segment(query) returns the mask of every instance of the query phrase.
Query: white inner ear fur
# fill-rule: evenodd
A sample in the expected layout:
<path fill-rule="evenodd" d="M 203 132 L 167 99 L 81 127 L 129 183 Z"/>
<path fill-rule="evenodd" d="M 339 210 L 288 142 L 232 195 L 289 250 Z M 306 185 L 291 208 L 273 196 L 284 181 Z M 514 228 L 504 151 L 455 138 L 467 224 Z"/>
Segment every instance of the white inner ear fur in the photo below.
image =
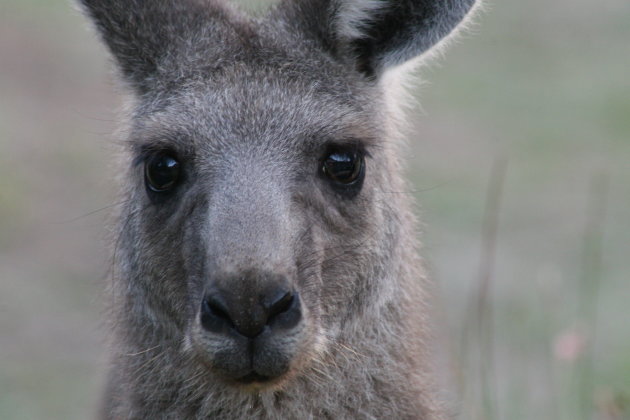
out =
<path fill-rule="evenodd" d="M 485 0 L 476 0 L 475 4 L 460 23 L 453 29 L 451 33 L 442 39 L 438 40 L 434 46 L 417 57 L 405 62 L 404 58 L 407 54 L 404 49 L 387 53 L 378 67 L 377 73 L 382 72 L 382 78 L 385 79 L 387 73 L 394 73 L 393 79 L 403 79 L 408 82 L 408 74 L 412 73 L 430 59 L 436 56 L 440 57 L 445 49 L 454 40 L 458 39 L 461 33 L 468 32 L 472 29 L 474 18 L 485 7 Z M 342 44 L 346 46 L 356 39 L 364 37 L 366 30 L 372 22 L 377 21 L 380 15 L 389 6 L 388 2 L 381 0 L 338 0 L 338 11 L 336 15 L 334 26 L 337 38 Z M 393 63 L 400 63 L 404 63 L 394 67 Z M 400 82 L 394 84 L 401 86 Z M 401 85 L 406 86 L 407 82 Z"/>
<path fill-rule="evenodd" d="M 389 54 L 381 66 L 382 73 L 379 78 L 379 83 L 385 98 L 385 103 L 391 118 L 397 130 L 405 130 L 407 121 L 404 114 L 410 109 L 419 107 L 414 94 L 415 88 L 421 85 L 422 81 L 418 74 L 421 68 L 429 63 L 442 58 L 445 51 L 452 43 L 457 41 L 462 33 L 468 33 L 473 29 L 474 19 L 483 9 L 486 1 L 478 0 L 466 16 L 452 32 L 438 42 L 431 48 L 423 53 L 398 65 L 390 64 L 396 62 L 395 58 L 396 50 Z M 377 13 L 363 21 L 363 26 L 378 17 Z M 361 1 L 357 0 L 348 3 L 371 3 L 375 0 Z M 376 0 L 377 5 L 374 9 L 378 9 L 383 3 Z M 369 10 L 364 9 L 365 14 Z"/>
<path fill-rule="evenodd" d="M 388 4 L 380 0 L 347 0 L 345 1 L 339 1 L 339 8 L 336 17 L 335 28 L 338 39 L 343 42 L 346 43 L 364 36 L 363 32 L 370 22 L 378 18 L 379 10 L 382 10 Z"/>

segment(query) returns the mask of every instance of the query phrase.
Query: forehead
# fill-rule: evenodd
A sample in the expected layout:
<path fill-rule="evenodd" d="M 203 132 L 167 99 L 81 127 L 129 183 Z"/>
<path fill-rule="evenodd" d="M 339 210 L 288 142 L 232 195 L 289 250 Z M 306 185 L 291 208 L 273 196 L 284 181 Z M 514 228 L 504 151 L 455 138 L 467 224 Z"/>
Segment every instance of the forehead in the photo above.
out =
<path fill-rule="evenodd" d="M 298 140 L 303 141 L 340 141 L 354 139 L 369 143 L 376 141 L 381 137 L 380 106 L 374 99 L 374 87 L 329 70 L 323 74 L 315 74 L 313 68 L 282 66 L 255 68 L 251 66 L 233 65 L 204 77 L 188 81 L 168 92 L 161 92 L 138 108 L 134 121 L 132 141 L 140 142 L 170 141 L 174 139 L 189 146 L 220 144 L 276 144 L 288 148 Z"/>

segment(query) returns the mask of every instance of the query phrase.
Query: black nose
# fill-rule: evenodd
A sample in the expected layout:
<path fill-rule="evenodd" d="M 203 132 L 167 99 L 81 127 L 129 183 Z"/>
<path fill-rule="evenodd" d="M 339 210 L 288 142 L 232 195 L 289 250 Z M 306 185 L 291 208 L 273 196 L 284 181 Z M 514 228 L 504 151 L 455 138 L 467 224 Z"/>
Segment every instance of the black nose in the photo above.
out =
<path fill-rule="evenodd" d="M 290 329 L 296 326 L 301 317 L 301 306 L 298 294 L 282 288 L 271 288 L 263 293 L 254 291 L 238 294 L 232 292 L 215 290 L 207 294 L 203 300 L 200 314 L 202 327 L 210 332 L 224 334 L 234 331 L 248 338 L 254 338 L 263 332 L 267 327 L 275 330 Z"/>

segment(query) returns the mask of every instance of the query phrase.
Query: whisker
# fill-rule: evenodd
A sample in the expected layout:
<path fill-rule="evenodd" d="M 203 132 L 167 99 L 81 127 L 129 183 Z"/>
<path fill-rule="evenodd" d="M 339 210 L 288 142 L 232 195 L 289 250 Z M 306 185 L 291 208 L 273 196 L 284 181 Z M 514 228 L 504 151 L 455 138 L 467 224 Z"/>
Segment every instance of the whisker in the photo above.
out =
<path fill-rule="evenodd" d="M 144 350 L 134 353 L 129 353 L 123 355 L 127 356 L 132 357 L 141 355 L 156 349 L 162 347 L 162 343 Z"/>
<path fill-rule="evenodd" d="M 118 206 L 126 203 L 130 200 L 126 200 L 111 204 L 89 212 L 79 216 L 69 219 L 61 221 L 51 222 L 55 225 L 60 225 L 69 224 L 83 219 L 101 212 Z"/>

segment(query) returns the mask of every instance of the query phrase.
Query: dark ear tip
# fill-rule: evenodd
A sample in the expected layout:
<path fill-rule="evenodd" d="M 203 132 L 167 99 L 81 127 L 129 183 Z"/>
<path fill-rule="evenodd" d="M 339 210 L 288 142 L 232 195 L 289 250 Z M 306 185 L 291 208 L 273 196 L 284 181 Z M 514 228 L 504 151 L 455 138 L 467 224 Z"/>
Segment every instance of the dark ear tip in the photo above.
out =
<path fill-rule="evenodd" d="M 164 30 L 164 28 L 174 28 L 183 23 L 172 19 L 175 15 L 168 12 L 165 6 L 169 1 L 154 2 L 164 4 L 159 8 L 149 0 L 73 0 L 79 11 L 92 21 L 95 28 L 101 39 L 108 48 L 115 60 L 123 81 L 137 93 L 142 93 L 146 90 L 147 80 L 155 73 L 159 59 L 164 53 L 173 35 Z"/>
<path fill-rule="evenodd" d="M 398 0 L 389 0 L 390 8 L 380 9 L 372 21 L 367 22 L 365 32 L 366 36 L 355 42 L 359 59 L 359 65 L 360 71 L 369 76 L 374 77 L 382 70 L 402 64 L 407 61 L 424 54 L 449 35 L 462 23 L 480 1 L 474 0 L 432 0 L 399 2 Z"/>
<path fill-rule="evenodd" d="M 395 67 L 421 55 L 429 50 L 452 33 L 482 0 L 291 0 L 286 0 L 282 5 L 286 12 L 279 14 L 285 22 L 319 44 L 321 48 L 344 63 L 353 62 L 353 68 L 368 78 L 375 79 L 388 68 Z"/>

